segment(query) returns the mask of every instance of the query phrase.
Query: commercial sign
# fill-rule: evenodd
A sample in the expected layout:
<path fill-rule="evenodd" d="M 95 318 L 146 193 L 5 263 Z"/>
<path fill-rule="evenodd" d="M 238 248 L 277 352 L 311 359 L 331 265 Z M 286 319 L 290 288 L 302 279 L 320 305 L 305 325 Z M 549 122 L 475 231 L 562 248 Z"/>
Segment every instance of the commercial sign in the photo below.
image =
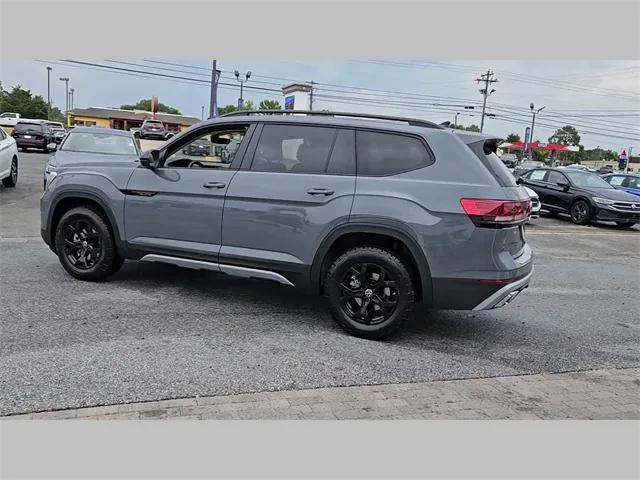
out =
<path fill-rule="evenodd" d="M 285 104 L 284 109 L 287 110 L 294 110 L 295 98 L 294 94 L 289 96 L 285 97 Z"/>

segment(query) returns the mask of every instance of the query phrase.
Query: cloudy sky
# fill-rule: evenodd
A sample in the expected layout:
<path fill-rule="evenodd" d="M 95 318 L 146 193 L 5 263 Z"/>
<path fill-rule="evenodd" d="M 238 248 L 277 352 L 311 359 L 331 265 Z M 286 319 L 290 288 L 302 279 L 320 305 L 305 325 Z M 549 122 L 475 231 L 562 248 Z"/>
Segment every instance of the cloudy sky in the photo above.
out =
<path fill-rule="evenodd" d="M 281 86 L 292 81 L 316 81 L 314 109 L 366 112 L 417 117 L 439 122 L 452 121 L 459 111 L 458 124 L 479 124 L 482 99 L 476 79 L 490 68 L 499 80 L 490 87 L 496 91 L 488 98 L 488 113 L 495 115 L 486 119 L 484 131 L 504 136 L 513 132 L 523 137 L 525 128 L 531 121 L 529 103 L 534 102 L 535 108 L 546 107 L 536 119 L 534 138 L 546 141 L 556 128 L 569 124 L 577 127 L 586 148 L 600 147 L 619 150 L 633 145 L 635 153 L 640 151 L 640 61 L 494 61 L 462 60 L 440 61 L 362 60 L 342 61 L 240 60 L 218 60 L 218 68 L 223 71 L 219 95 L 219 105 L 236 104 L 240 90 L 232 71 L 252 71 L 252 77 L 246 85 L 244 100 L 278 99 L 282 104 Z M 1 61 L 0 78 L 5 89 L 18 84 L 46 98 L 47 86 L 46 65 L 52 66 L 52 102 L 64 110 L 64 84 L 59 78 L 68 76 L 75 91 L 75 107 L 104 106 L 116 107 L 156 95 L 161 102 L 178 108 L 184 114 L 200 117 L 203 104 L 207 115 L 209 99 L 210 60 L 140 59 L 76 59 L 41 61 L 43 60 Z"/>

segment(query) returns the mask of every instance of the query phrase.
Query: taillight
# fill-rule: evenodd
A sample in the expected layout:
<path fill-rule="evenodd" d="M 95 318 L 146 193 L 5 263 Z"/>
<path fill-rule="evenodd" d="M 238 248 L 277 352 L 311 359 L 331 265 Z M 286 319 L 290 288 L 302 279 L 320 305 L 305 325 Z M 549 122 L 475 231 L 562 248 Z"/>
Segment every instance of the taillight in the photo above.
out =
<path fill-rule="evenodd" d="M 515 201 L 507 200 L 481 199 L 461 199 L 460 202 L 465 212 L 477 226 L 499 228 L 497 227 L 512 225 L 521 222 L 527 218 L 531 209 L 531 204 L 530 200 Z"/>

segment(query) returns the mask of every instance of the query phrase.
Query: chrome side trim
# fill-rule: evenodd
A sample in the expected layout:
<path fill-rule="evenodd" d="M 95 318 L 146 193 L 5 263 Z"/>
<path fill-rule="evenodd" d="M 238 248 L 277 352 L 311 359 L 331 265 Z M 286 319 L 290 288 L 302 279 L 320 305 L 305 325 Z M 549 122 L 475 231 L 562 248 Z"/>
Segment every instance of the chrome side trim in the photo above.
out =
<path fill-rule="evenodd" d="M 275 281 L 282 284 L 290 286 L 295 285 L 283 276 L 275 272 L 271 271 L 216 263 L 157 254 L 148 254 L 141 258 L 141 261 L 157 262 L 171 264 L 181 267 L 202 270 L 210 270 L 227 274 L 233 276 L 247 278 L 255 278 Z"/>
<path fill-rule="evenodd" d="M 170 256 L 155 254 L 148 254 L 141 258 L 141 261 L 145 261 L 167 263 L 186 268 L 210 270 L 220 272 L 220 266 L 216 263 L 210 262 Z"/>
<path fill-rule="evenodd" d="M 473 308 L 473 310 L 485 310 L 493 308 L 497 304 L 505 297 L 514 291 L 518 290 L 527 286 L 533 274 L 533 266 L 531 272 L 526 277 L 506 285 Z"/>
<path fill-rule="evenodd" d="M 244 267 L 221 264 L 219 266 L 222 272 L 230 275 L 247 278 L 255 278 L 271 280 L 290 286 L 294 286 L 295 285 L 283 276 L 275 272 Z"/>

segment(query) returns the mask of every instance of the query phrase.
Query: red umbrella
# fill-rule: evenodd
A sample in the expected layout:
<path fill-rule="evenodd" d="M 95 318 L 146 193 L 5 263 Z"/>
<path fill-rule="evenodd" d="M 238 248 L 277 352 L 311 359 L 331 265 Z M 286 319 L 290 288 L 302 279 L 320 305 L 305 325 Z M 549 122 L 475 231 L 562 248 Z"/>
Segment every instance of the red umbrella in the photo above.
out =
<path fill-rule="evenodd" d="M 560 144 L 550 143 L 545 143 L 537 141 L 529 143 L 529 148 L 533 150 L 542 149 L 546 150 L 563 151 L 579 151 L 579 147 L 575 146 L 568 146 Z M 510 143 L 504 143 L 499 146 L 501 148 L 507 148 L 520 150 L 524 150 L 524 142 L 514 142 Z"/>

